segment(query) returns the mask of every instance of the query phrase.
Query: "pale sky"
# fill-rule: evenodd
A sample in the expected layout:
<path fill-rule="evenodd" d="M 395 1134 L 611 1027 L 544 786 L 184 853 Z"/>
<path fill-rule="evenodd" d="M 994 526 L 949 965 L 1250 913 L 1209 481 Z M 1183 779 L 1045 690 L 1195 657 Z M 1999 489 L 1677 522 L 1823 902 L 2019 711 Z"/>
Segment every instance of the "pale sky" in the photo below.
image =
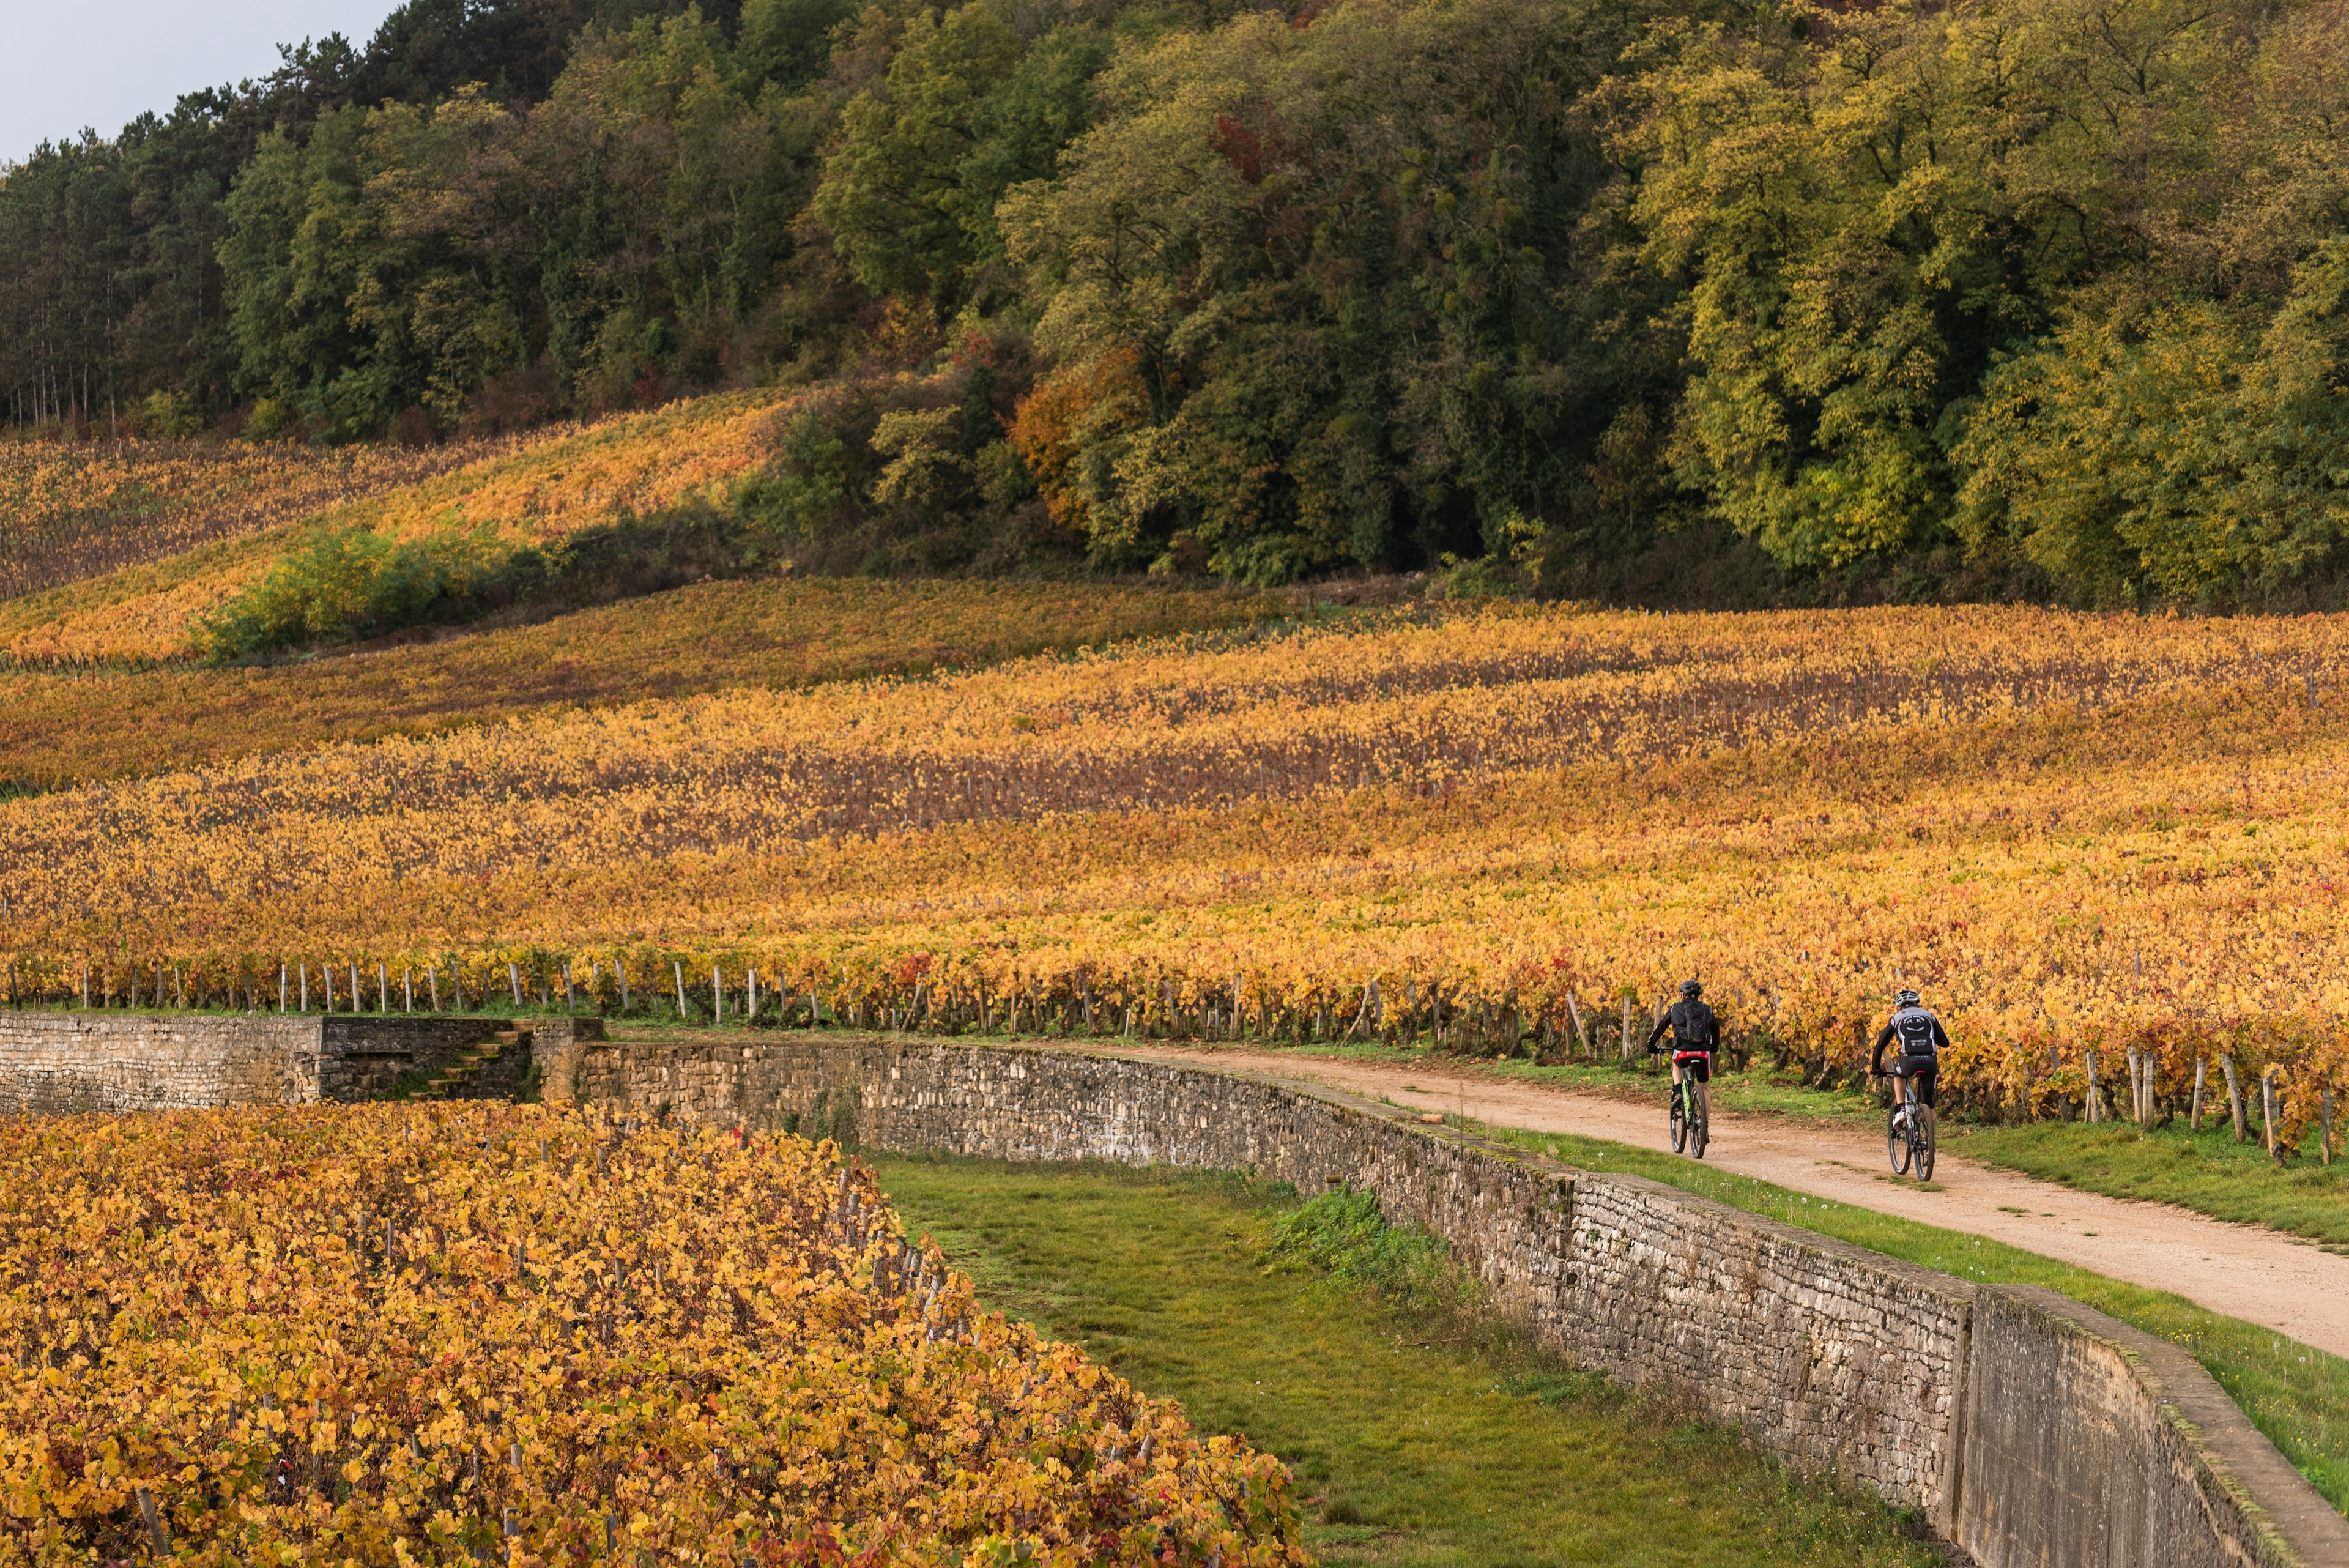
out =
<path fill-rule="evenodd" d="M 362 47 L 398 0 L 0 0 L 0 162 L 20 160 L 43 140 L 65 140 L 88 125 L 109 138 L 143 110 L 166 111 L 181 93 L 265 74 L 278 64 L 276 46 L 338 32 Z"/>

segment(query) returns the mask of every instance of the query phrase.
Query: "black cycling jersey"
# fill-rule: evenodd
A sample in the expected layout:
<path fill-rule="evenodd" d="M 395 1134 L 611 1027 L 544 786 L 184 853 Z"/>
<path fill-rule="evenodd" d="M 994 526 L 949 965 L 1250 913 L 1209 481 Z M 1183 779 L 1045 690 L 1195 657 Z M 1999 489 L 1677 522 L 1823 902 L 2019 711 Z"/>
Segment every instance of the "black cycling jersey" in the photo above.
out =
<path fill-rule="evenodd" d="M 1658 1042 L 1668 1030 L 1672 1033 L 1675 1051 L 1712 1051 L 1718 1049 L 1718 1023 L 1713 1010 L 1700 1000 L 1684 1000 L 1673 1004 L 1656 1023 L 1647 1042 L 1649 1051 L 1653 1054 L 1658 1048 Z"/>
<path fill-rule="evenodd" d="M 1886 1048 L 1897 1040 L 1903 1071 L 1910 1062 L 1935 1063 L 1938 1051 L 1951 1044 L 1940 1021 L 1921 1005 L 1899 1008 L 1876 1039 L 1870 1072 L 1881 1075 Z"/>

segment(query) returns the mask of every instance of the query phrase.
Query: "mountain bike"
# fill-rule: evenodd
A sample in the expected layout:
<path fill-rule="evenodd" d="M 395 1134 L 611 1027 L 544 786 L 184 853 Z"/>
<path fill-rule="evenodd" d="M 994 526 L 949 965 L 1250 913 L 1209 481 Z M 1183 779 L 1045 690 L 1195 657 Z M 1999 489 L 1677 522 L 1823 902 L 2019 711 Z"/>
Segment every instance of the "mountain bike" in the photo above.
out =
<path fill-rule="evenodd" d="M 1685 1072 L 1672 1096 L 1670 1121 L 1671 1147 L 1675 1153 L 1686 1152 L 1702 1160 L 1709 1140 L 1709 1096 L 1706 1085 L 1699 1081 L 1697 1074 L 1692 1070 Z"/>
<path fill-rule="evenodd" d="M 1913 1175 L 1918 1181 L 1930 1181 L 1934 1168 L 1936 1149 L 1934 1109 L 1917 1101 L 1914 1076 L 1894 1075 L 1897 1103 L 1888 1117 L 1888 1153 L 1895 1175 Z"/>

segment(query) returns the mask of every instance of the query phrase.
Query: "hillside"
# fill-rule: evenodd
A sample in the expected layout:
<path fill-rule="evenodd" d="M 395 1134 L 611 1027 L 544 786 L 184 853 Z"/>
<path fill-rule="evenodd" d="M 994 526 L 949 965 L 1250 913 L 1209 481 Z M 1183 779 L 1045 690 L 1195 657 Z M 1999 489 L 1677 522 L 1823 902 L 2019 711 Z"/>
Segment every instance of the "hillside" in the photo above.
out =
<path fill-rule="evenodd" d="M 311 747 L 0 805 L 2 933 L 21 986 L 72 992 L 88 960 L 101 992 L 170 970 L 206 990 L 295 961 L 470 967 L 476 987 L 517 961 L 539 975 L 750 967 L 830 1006 L 905 1009 L 916 989 L 962 1013 L 1078 1005 L 1154 1029 L 1175 1015 L 1261 1036 L 1444 1035 L 1459 1049 L 1605 1030 L 1615 1006 L 1701 972 L 1743 1034 L 1775 1040 L 1826 1075 L 1853 1072 L 1852 1031 L 1902 979 L 1934 990 L 1961 1040 L 1951 1086 L 2011 1115 L 2055 1110 L 2085 1094 L 2085 1053 L 2129 1043 L 2172 1084 L 2222 1037 L 2239 1056 L 2328 1064 L 2341 955 L 2342 646 L 2332 620 L 2247 624 L 1930 611 L 1662 618 L 1495 608 L 1210 640 L 1174 639 L 924 678 L 836 681 L 797 693 L 738 690 L 516 719 L 444 735 Z M 2316 1120 L 2322 1074 L 2292 1072 L 2282 1093 L 2295 1139 Z"/>
<path fill-rule="evenodd" d="M 389 735 L 425 734 L 549 708 L 619 705 L 736 688 L 787 689 L 873 676 L 901 675 L 1258 621 L 1293 613 L 1285 596 L 1084 584 L 870 582 L 762 577 L 695 585 L 516 628 L 447 628 L 444 639 L 337 654 L 279 667 L 159 669 L 88 674 L 24 669 L 0 675 L 0 788 L 40 789 Z"/>
<path fill-rule="evenodd" d="M 140 562 L 0 602 L 0 649 L 21 665 L 96 665 L 193 659 L 204 650 L 203 624 L 267 579 L 272 568 L 323 541 L 351 535 L 457 552 L 451 570 L 490 576 L 519 551 L 559 552 L 583 533 L 698 508 L 729 509 L 734 488 L 764 460 L 777 408 L 771 397 L 748 395 L 688 400 L 660 410 L 454 452 L 433 462 L 376 460 L 363 494 L 326 498 L 316 485 L 280 482 L 281 473 L 304 474 L 302 464 L 229 455 L 210 460 L 210 484 L 150 495 L 138 525 Z M 68 506 L 75 488 L 57 452 L 35 450 L 16 504 L 31 515 Z M 324 601 L 344 618 L 298 637 L 332 636 L 367 614 L 374 581 L 364 573 L 306 585 L 313 607 Z M 235 525 L 209 521 L 225 514 Z"/>
<path fill-rule="evenodd" d="M 801 397 L 758 504 L 803 564 L 923 576 L 1073 561 L 1273 585 L 1337 572 L 1436 570 L 1464 560 L 1568 596 L 1637 583 L 1661 599 L 1732 603 L 1992 595 L 2106 607 L 2339 607 L 2349 577 L 2349 0 L 2194 5 L 2179 0 L 1962 0 L 1939 6 L 1378 0 L 1237 8 L 1212 0 L 845 5 L 843 0 L 409 0 L 366 46 L 302 47 L 266 79 L 199 91 L 112 138 L 34 149 L 1 179 L 0 395 L 14 435 L 460 442 L 657 407 L 694 390 L 786 387 Z M 169 601 L 109 630 L 71 602 L 0 639 L 50 657 L 169 649 L 197 602 Z"/>

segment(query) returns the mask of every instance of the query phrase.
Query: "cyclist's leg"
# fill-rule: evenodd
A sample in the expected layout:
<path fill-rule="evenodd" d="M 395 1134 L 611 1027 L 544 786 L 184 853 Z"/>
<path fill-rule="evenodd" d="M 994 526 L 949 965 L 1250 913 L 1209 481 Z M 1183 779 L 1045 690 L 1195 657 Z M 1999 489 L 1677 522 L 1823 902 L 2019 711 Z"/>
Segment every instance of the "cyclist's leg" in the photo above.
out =
<path fill-rule="evenodd" d="M 1935 1106 L 1938 1069 L 1938 1064 L 1919 1069 L 1915 1075 L 1918 1086 L 1918 1102 L 1925 1106 L 1930 1107 Z"/>

